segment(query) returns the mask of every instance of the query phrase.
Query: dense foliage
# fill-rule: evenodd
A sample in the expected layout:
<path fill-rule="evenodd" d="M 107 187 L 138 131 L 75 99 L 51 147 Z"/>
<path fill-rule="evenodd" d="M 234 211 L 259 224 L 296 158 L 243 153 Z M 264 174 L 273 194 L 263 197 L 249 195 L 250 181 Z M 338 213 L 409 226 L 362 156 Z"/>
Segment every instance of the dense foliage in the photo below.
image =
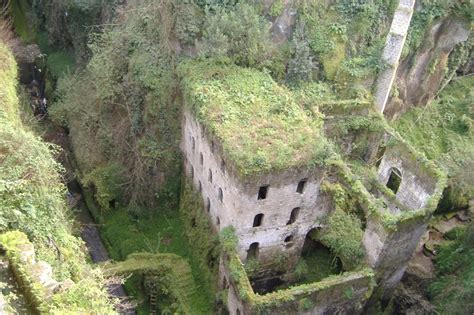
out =
<path fill-rule="evenodd" d="M 437 272 L 436 278 L 429 289 L 430 297 L 440 313 L 459 314 L 465 314 L 474 312 L 474 224 L 471 224 L 466 227 L 458 228 L 450 232 L 448 236 L 451 240 L 443 244 L 439 249 L 435 264 Z"/>
<path fill-rule="evenodd" d="M 127 23 L 105 29 L 103 34 L 96 37 L 91 45 L 93 56 L 85 71 L 64 79 L 60 82 L 57 94 L 59 100 L 51 109 L 52 118 L 70 127 L 73 146 L 85 183 L 99 189 L 105 188 L 101 183 L 101 170 L 106 170 L 113 166 L 116 170 L 122 168 L 121 176 L 108 179 L 114 180 L 117 190 L 113 195 L 125 195 L 124 201 L 132 207 L 142 205 L 154 206 L 159 202 L 167 201 L 176 204 L 179 185 L 179 158 L 178 153 L 179 119 L 179 108 L 176 102 L 177 93 L 173 76 L 174 58 L 168 49 L 170 32 L 166 24 L 172 16 L 170 4 L 150 4 L 149 7 L 131 11 L 127 18 Z M 106 191 L 98 191 L 97 195 L 108 196 L 102 203 L 111 201 L 112 195 Z"/>
<path fill-rule="evenodd" d="M 69 211 L 66 206 L 66 190 L 61 181 L 61 167 L 53 158 L 54 149 L 42 141 L 21 122 L 19 112 L 19 103 L 16 93 L 16 65 L 7 48 L 0 42 L 0 80 L 3 84 L 0 88 L 0 233 L 15 229 L 26 233 L 35 245 L 37 258 L 52 264 L 54 276 L 59 281 L 69 278 L 75 281 L 71 289 L 55 299 L 50 306 L 54 311 L 95 309 L 99 313 L 106 313 L 112 311 L 108 302 L 99 277 L 95 277 L 86 263 L 82 242 L 72 235 L 72 224 Z"/>

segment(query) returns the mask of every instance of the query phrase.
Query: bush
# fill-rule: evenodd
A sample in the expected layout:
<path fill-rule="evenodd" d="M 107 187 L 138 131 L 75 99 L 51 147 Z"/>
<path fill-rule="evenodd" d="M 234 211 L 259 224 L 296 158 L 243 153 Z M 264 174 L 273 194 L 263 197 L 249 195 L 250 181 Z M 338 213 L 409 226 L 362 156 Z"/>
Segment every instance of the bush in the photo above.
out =
<path fill-rule="evenodd" d="M 220 7 L 213 13 L 208 13 L 203 40 L 200 44 L 200 54 L 207 57 L 221 57 L 226 56 L 232 58 L 238 64 L 244 66 L 257 66 L 263 63 L 270 57 L 273 49 L 269 30 L 270 26 L 264 17 L 260 16 L 254 6 L 241 2 L 234 7 Z"/>
<path fill-rule="evenodd" d="M 327 226 L 320 237 L 321 242 L 331 248 L 335 255 L 341 259 L 345 270 L 350 270 L 358 266 L 364 256 L 364 252 L 362 246 L 362 242 L 363 232 L 361 228 L 361 223 L 356 215 L 347 213 L 336 206 L 336 210 L 328 217 Z"/>

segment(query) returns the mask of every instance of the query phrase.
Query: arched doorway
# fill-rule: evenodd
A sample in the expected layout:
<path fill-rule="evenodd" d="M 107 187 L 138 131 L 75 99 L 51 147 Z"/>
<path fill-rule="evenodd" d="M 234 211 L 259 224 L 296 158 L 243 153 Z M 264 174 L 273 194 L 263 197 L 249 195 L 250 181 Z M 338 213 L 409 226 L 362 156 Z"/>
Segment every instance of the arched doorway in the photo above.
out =
<path fill-rule="evenodd" d="M 309 283 L 319 281 L 329 276 L 329 275 L 338 274 L 342 271 L 342 264 L 339 258 L 334 255 L 331 250 L 319 241 L 318 237 L 321 232 L 321 228 L 314 228 L 309 230 L 306 236 L 302 250 L 300 263 L 304 264 L 306 266 L 307 270 L 306 274 L 302 275 L 301 281 L 304 283 Z"/>

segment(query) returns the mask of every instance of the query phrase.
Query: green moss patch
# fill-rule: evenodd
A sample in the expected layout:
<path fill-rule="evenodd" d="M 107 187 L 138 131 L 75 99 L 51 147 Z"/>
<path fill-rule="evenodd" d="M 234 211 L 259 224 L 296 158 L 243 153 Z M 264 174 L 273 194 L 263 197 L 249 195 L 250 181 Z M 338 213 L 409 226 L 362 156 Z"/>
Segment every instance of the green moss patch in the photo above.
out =
<path fill-rule="evenodd" d="M 323 138 L 321 131 L 322 121 L 321 117 L 309 117 L 306 113 L 295 101 L 290 91 L 274 82 L 269 75 L 255 70 L 229 65 L 224 65 L 211 62 L 188 62 L 180 65 L 181 84 L 185 93 L 187 105 L 191 107 L 198 119 L 208 130 L 220 140 L 225 154 L 233 161 L 240 174 L 248 175 L 256 172 L 281 170 L 293 167 L 311 166 L 319 162 L 326 143 Z"/>
<path fill-rule="evenodd" d="M 106 266 L 107 272 L 112 275 L 116 274 L 125 275 L 132 273 L 140 275 L 142 279 L 135 279 L 135 282 L 144 285 L 148 295 L 158 297 L 158 308 L 163 312 L 166 310 L 181 314 L 208 314 L 209 309 L 199 304 L 198 291 L 193 279 L 192 271 L 186 260 L 179 256 L 174 254 L 162 254 L 141 253 L 130 255 L 125 261 L 112 264 Z M 167 303 L 163 304 L 165 299 Z"/>

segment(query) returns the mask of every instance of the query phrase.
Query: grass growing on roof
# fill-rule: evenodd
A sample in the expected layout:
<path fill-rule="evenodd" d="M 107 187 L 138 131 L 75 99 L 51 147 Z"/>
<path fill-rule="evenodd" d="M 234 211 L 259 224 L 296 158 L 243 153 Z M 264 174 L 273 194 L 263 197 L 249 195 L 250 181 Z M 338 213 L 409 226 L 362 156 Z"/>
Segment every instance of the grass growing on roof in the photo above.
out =
<path fill-rule="evenodd" d="M 322 163 L 327 152 L 327 142 L 321 132 L 322 116 L 310 117 L 295 101 L 290 91 L 274 82 L 270 75 L 256 70 L 230 65 L 224 65 L 211 61 L 207 62 L 186 62 L 180 65 L 179 72 L 187 103 L 192 109 L 200 122 L 221 141 L 225 154 L 232 160 L 240 174 L 247 175 L 262 171 L 272 171 Z"/>

